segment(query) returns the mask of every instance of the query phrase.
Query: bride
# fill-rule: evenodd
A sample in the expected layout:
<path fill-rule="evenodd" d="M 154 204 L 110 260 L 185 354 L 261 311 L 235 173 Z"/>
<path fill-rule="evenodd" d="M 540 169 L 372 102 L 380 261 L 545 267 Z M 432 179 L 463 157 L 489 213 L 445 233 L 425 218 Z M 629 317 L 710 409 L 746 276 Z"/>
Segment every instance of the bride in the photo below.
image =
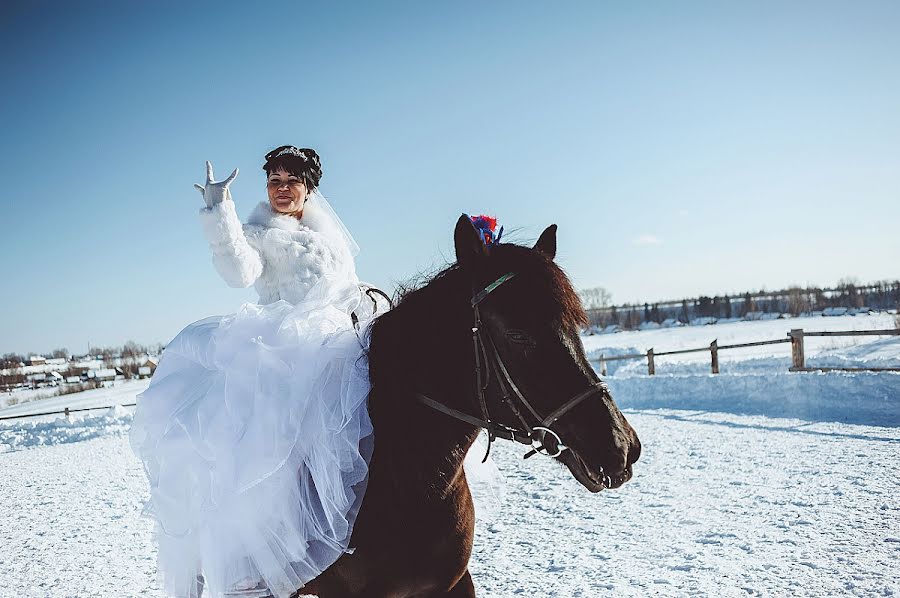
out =
<path fill-rule="evenodd" d="M 145 511 L 155 522 L 159 572 L 165 591 L 174 596 L 289 596 L 345 553 L 365 489 L 374 441 L 366 404 L 369 385 L 365 348 L 354 325 L 374 316 L 373 302 L 361 290 L 353 259 L 359 248 L 318 189 L 322 171 L 319 157 L 313 149 L 282 146 L 265 155 L 268 201 L 258 204 L 244 225 L 238 219 L 229 188 L 238 171 L 218 183 L 208 162 L 206 185 L 196 185 L 206 202 L 199 215 L 216 269 L 230 287 L 255 286 L 260 302 L 244 304 L 235 314 L 205 318 L 186 327 L 169 344 L 148 389 L 139 396 L 131 433 L 132 448 L 143 462 L 151 491 Z"/>

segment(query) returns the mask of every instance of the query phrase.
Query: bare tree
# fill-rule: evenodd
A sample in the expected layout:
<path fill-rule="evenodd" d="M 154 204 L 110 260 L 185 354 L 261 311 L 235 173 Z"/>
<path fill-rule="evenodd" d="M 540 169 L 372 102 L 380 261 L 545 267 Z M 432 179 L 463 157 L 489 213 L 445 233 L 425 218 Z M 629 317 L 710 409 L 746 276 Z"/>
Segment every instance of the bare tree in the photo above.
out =
<path fill-rule="evenodd" d="M 25 357 L 16 353 L 8 353 L 0 356 L 0 369 L 17 369 L 21 367 L 25 360 Z"/>
<path fill-rule="evenodd" d="M 612 296 L 610 292 L 603 287 L 595 287 L 588 289 L 584 289 L 579 292 L 584 308 L 588 310 L 595 309 L 599 309 L 609 307 Z"/>
<path fill-rule="evenodd" d="M 799 287 L 791 287 L 788 291 L 788 308 L 791 315 L 796 316 L 811 309 L 808 299 L 808 295 Z"/>

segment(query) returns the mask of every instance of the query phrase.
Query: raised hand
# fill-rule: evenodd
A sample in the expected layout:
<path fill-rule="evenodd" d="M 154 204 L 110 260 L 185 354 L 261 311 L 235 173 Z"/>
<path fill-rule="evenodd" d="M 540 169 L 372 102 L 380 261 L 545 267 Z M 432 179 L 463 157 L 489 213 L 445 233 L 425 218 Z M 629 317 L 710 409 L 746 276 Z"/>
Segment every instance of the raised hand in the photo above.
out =
<path fill-rule="evenodd" d="M 231 200 L 231 196 L 229 187 L 240 171 L 236 168 L 224 181 L 216 182 L 214 180 L 213 168 L 210 162 L 206 161 L 207 176 L 205 187 L 198 184 L 193 185 L 202 193 L 207 208 L 211 208 L 226 200 Z"/>

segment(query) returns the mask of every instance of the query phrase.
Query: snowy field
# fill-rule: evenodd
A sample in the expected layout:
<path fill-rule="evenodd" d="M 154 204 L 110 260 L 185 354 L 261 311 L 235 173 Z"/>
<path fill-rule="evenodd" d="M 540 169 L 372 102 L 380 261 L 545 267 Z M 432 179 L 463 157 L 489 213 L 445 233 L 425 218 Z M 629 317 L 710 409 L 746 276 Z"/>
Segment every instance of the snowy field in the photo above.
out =
<path fill-rule="evenodd" d="M 645 447 L 633 480 L 617 491 L 590 495 L 554 462 L 534 458 L 522 462 L 520 446 L 498 442 L 492 453 L 507 479 L 502 511 L 488 522 L 479 522 L 471 568 L 480 597 L 606 596 L 885 596 L 900 592 L 900 374 L 787 374 L 789 344 L 731 358 L 733 369 L 718 376 L 708 375 L 704 353 L 657 364 L 657 376 L 650 378 L 628 364 L 608 378 L 613 394 L 638 432 Z M 148 486 L 127 443 L 130 410 L 118 408 L 67 420 L 49 417 L 0 423 L 0 597 L 162 596 L 155 581 L 155 558 L 150 523 L 139 515 Z M 773 339 L 793 327 L 817 330 L 893 327 L 893 319 L 863 318 L 816 318 L 815 326 L 795 320 L 733 324 L 586 337 L 588 351 L 662 350 L 705 345 L 718 336 L 720 343 Z M 834 339 L 806 349 L 810 359 L 887 363 L 900 361 L 900 339 Z M 0 411 L 0 416 L 70 406 L 103 406 L 131 401 L 147 382 L 28 403 Z"/>

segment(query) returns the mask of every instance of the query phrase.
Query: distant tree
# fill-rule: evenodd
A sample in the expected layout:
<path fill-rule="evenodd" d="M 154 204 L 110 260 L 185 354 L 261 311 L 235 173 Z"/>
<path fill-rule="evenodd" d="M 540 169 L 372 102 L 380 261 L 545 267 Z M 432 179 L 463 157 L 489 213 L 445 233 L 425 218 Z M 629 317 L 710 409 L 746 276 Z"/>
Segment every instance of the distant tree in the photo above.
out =
<path fill-rule="evenodd" d="M 649 304 L 645 302 L 644 307 L 643 321 L 648 323 L 651 319 L 651 313 Z"/>
<path fill-rule="evenodd" d="M 750 312 L 755 311 L 755 308 L 751 294 L 747 292 L 744 298 L 744 302 L 741 311 L 741 317 L 746 316 L 746 314 Z"/>
<path fill-rule="evenodd" d="M 53 358 L 68 358 L 70 354 L 66 348 L 58 348 L 53 350 L 49 357 Z"/>
<path fill-rule="evenodd" d="M 828 300 L 824 292 L 821 288 L 814 289 L 814 309 L 820 311 L 825 309 L 828 305 Z"/>
<path fill-rule="evenodd" d="M 793 287 L 788 290 L 788 310 L 790 314 L 796 316 L 809 310 L 809 305 L 806 294 L 798 287 Z"/>
<path fill-rule="evenodd" d="M 640 323 L 640 317 L 637 310 L 637 306 L 633 306 L 630 312 L 629 312 L 626 324 L 626 327 L 631 330 L 637 329 Z"/>
<path fill-rule="evenodd" d="M 25 361 L 25 356 L 11 352 L 0 356 L 0 369 L 9 369 L 14 370 L 20 368 Z"/>
<path fill-rule="evenodd" d="M 119 354 L 124 358 L 131 358 L 140 356 L 146 354 L 147 352 L 146 348 L 138 344 L 131 340 L 128 340 L 123 346 Z"/>
<path fill-rule="evenodd" d="M 732 318 L 732 312 L 731 297 L 726 295 L 724 299 L 724 306 L 725 318 Z"/>
<path fill-rule="evenodd" d="M 583 305 L 586 310 L 601 309 L 609 306 L 613 295 L 603 287 L 593 287 L 595 288 L 585 289 L 579 292 Z"/>

